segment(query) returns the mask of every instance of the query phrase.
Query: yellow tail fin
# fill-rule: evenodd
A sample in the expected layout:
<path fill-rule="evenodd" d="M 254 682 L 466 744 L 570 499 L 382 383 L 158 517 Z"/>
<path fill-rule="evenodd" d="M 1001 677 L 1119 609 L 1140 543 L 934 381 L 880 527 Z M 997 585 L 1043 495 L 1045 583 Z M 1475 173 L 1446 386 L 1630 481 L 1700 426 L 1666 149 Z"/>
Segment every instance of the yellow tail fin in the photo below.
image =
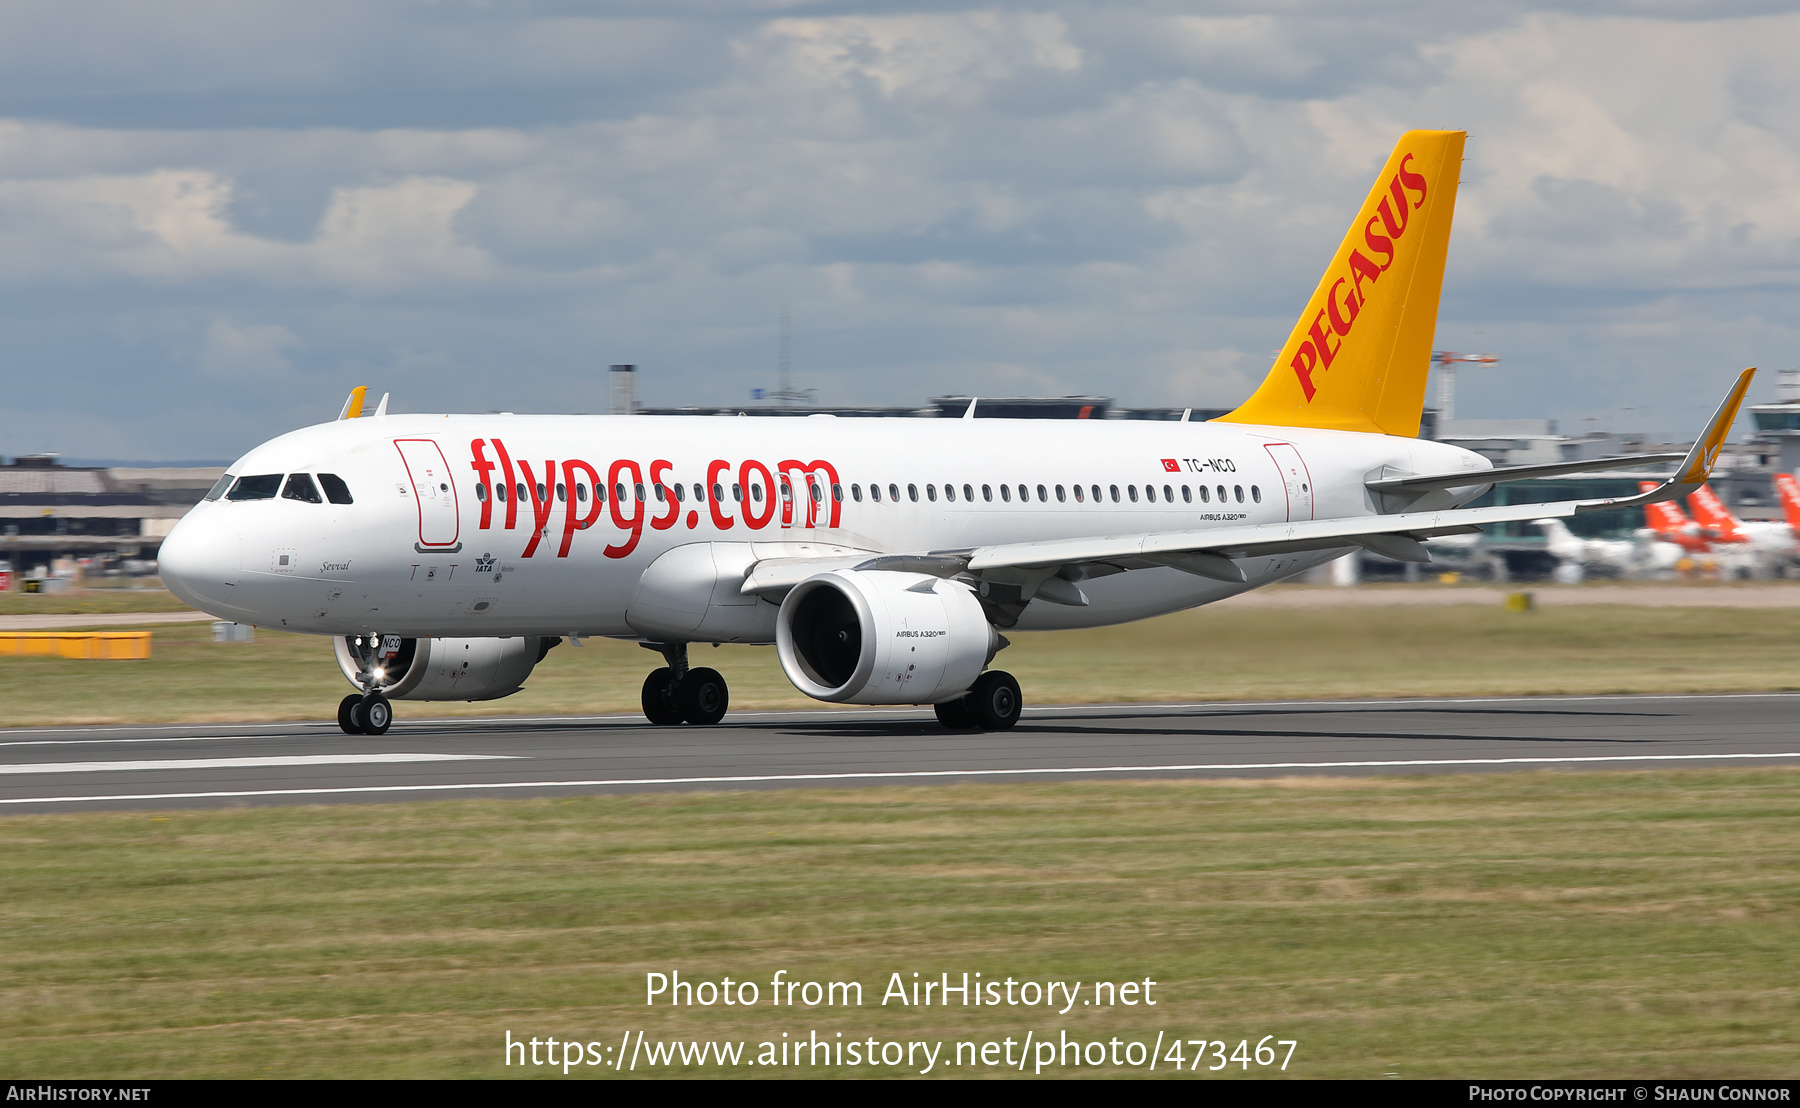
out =
<path fill-rule="evenodd" d="M 1229 422 L 1337 429 L 1407 436 L 1418 435 L 1465 136 L 1461 131 L 1411 131 L 1402 136 L 1265 381 L 1243 405 L 1220 420 Z"/>

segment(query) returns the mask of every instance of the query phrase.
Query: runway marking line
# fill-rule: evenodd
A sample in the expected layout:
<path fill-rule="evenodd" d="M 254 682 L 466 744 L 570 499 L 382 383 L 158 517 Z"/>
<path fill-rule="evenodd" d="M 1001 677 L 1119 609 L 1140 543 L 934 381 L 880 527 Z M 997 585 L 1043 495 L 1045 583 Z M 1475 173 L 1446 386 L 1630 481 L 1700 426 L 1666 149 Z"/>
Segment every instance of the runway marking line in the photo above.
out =
<path fill-rule="evenodd" d="M 136 760 L 0 764 L 0 775 L 10 775 L 123 771 L 185 770 L 408 763 L 489 760 L 515 760 L 518 756 L 478 754 L 412 753 L 388 753 L 319 755 L 287 755 L 184 759 Z"/>
<path fill-rule="evenodd" d="M 337 787 L 23 798 L 0 798 L 0 805 L 331 795 L 667 785 L 748 784 L 755 783 L 927 779 L 1010 776 L 1245 771 L 1252 770 L 1429 767 L 1739 760 L 1800 759 L 1799 752 L 1659 755 L 1635 755 L 1315 762 L 1228 763 L 1182 765 L 842 772 L 838 773 L 746 775 L 689 777 Z"/>

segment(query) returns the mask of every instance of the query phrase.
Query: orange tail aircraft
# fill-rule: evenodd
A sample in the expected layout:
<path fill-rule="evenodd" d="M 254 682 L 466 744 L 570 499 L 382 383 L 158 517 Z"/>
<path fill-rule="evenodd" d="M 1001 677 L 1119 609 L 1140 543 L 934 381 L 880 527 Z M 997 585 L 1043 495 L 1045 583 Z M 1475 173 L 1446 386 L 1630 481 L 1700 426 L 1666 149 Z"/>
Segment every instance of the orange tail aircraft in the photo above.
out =
<path fill-rule="evenodd" d="M 1800 480 L 1792 473 L 1777 473 L 1773 479 L 1787 523 L 1800 536 Z"/>
<path fill-rule="evenodd" d="M 1646 522 L 1658 539 L 1678 545 L 1685 551 L 1696 554 L 1710 552 L 1712 547 L 1707 534 L 1680 509 L 1678 502 L 1666 501 L 1645 505 Z M 1646 492 L 1656 487 L 1656 482 L 1640 482 L 1640 491 Z"/>
<path fill-rule="evenodd" d="M 1703 484 L 1687 498 L 1696 521 L 1711 532 L 1718 542 L 1728 544 L 1742 544 L 1750 541 L 1738 521 L 1708 484 Z"/>

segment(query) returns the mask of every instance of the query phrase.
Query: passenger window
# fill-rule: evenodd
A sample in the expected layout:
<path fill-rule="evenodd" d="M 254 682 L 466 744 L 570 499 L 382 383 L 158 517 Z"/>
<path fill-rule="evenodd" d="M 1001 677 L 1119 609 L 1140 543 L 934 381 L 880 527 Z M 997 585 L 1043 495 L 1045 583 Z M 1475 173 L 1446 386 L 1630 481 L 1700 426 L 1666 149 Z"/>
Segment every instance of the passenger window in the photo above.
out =
<path fill-rule="evenodd" d="M 542 482 L 538 482 L 534 485 L 537 496 L 537 502 L 541 503 L 545 501 L 547 496 L 546 491 L 546 485 Z"/>
<path fill-rule="evenodd" d="M 763 486 L 759 484 L 753 484 L 750 488 L 753 501 L 760 503 L 764 498 Z"/>
<path fill-rule="evenodd" d="M 606 490 L 605 486 L 596 482 L 593 487 L 594 498 L 597 503 L 604 503 L 606 499 Z"/>
<path fill-rule="evenodd" d="M 1192 490 L 1190 486 L 1183 485 L 1182 491 L 1183 503 L 1192 504 Z"/>
<path fill-rule="evenodd" d="M 860 503 L 863 499 L 860 484 L 853 482 L 851 489 L 852 499 L 856 502 Z"/>
<path fill-rule="evenodd" d="M 586 503 L 588 499 L 588 493 L 587 486 L 582 483 L 576 483 L 575 488 L 578 502 Z"/>
<path fill-rule="evenodd" d="M 832 485 L 832 494 L 834 502 L 842 503 L 844 497 L 843 490 L 841 484 L 834 482 Z"/>
<path fill-rule="evenodd" d="M 742 486 L 738 483 L 734 483 L 731 487 L 732 491 L 732 495 L 734 502 L 742 503 L 743 497 Z"/>
<path fill-rule="evenodd" d="M 1138 502 L 1138 493 L 1135 485 L 1128 485 L 1126 488 L 1129 499 L 1132 503 Z"/>
<path fill-rule="evenodd" d="M 948 483 L 944 487 L 944 494 L 947 502 L 954 502 L 956 498 L 955 485 Z"/>
<path fill-rule="evenodd" d="M 634 483 L 633 488 L 635 499 L 640 502 L 645 501 L 645 486 L 641 483 Z"/>
<path fill-rule="evenodd" d="M 1165 485 L 1163 491 L 1165 501 L 1172 504 L 1174 500 L 1174 495 L 1172 489 L 1169 485 Z"/>
<path fill-rule="evenodd" d="M 348 505 L 353 503 L 353 499 L 349 490 L 343 480 L 335 474 L 321 472 L 318 476 L 328 501 L 333 504 Z"/>
<path fill-rule="evenodd" d="M 321 503 L 322 499 L 311 477 L 303 472 L 290 475 L 282 492 L 282 498 L 316 504 Z"/>
<path fill-rule="evenodd" d="M 654 497 L 659 502 L 666 502 L 666 488 L 662 484 L 658 483 L 653 486 Z"/>
<path fill-rule="evenodd" d="M 508 486 L 501 484 L 495 486 L 495 494 L 498 501 L 503 503 L 508 500 Z"/>
<path fill-rule="evenodd" d="M 475 487 L 475 495 L 478 502 L 487 502 L 489 495 L 487 487 L 484 483 L 477 483 Z"/>
<path fill-rule="evenodd" d="M 926 486 L 927 499 L 933 503 L 937 500 L 936 486 L 928 483 Z"/>
<path fill-rule="evenodd" d="M 1237 503 L 1242 503 L 1244 500 L 1244 491 L 1242 486 L 1234 486 L 1235 499 Z"/>
<path fill-rule="evenodd" d="M 518 482 L 515 486 L 515 490 L 518 501 L 522 503 L 529 499 L 529 493 L 527 487 L 524 482 Z"/>
<path fill-rule="evenodd" d="M 271 499 L 275 497 L 282 483 L 282 473 L 240 477 L 225 498 L 232 501 L 260 500 Z"/>
<path fill-rule="evenodd" d="M 809 493 L 813 502 L 819 504 L 822 500 L 822 491 L 818 484 L 809 482 Z"/>
<path fill-rule="evenodd" d="M 1084 499 L 1083 487 L 1078 484 L 1073 486 L 1074 497 L 1077 503 L 1082 503 Z"/>
<path fill-rule="evenodd" d="M 1011 495 L 1010 486 L 1002 484 L 1000 487 L 1000 492 L 1003 502 L 1011 502 Z"/>
<path fill-rule="evenodd" d="M 1200 497 L 1202 503 L 1210 503 L 1210 494 L 1209 489 L 1205 486 L 1199 486 L 1198 490 Z"/>
<path fill-rule="evenodd" d="M 1222 505 L 1228 501 L 1228 494 L 1225 486 L 1221 485 L 1216 487 L 1217 499 Z"/>
<path fill-rule="evenodd" d="M 1039 502 L 1048 502 L 1047 491 L 1045 485 L 1039 484 L 1036 488 L 1037 497 Z"/>
<path fill-rule="evenodd" d="M 1120 494 L 1118 486 L 1112 484 L 1109 489 L 1112 502 L 1117 503 L 1120 501 Z"/>
<path fill-rule="evenodd" d="M 1021 502 L 1029 502 L 1030 499 L 1028 485 L 1020 484 L 1017 491 Z"/>
<path fill-rule="evenodd" d="M 898 503 L 899 499 L 899 494 L 897 484 L 891 482 L 888 487 L 889 499 L 894 502 Z"/>
<path fill-rule="evenodd" d="M 969 484 L 965 483 L 962 488 L 965 501 L 973 503 L 974 498 L 973 487 Z"/>
<path fill-rule="evenodd" d="M 907 486 L 910 500 L 916 503 L 919 499 L 919 495 L 917 487 L 914 483 Z"/>
<path fill-rule="evenodd" d="M 1100 487 L 1096 484 L 1091 486 L 1091 495 L 1093 500 L 1098 503 L 1102 501 L 1102 492 Z"/>
<path fill-rule="evenodd" d="M 1252 500 L 1256 503 L 1260 504 L 1261 500 L 1260 489 L 1258 485 L 1252 485 L 1251 488 Z"/>
<path fill-rule="evenodd" d="M 990 485 L 984 484 L 982 487 L 983 498 L 985 502 L 992 502 L 993 498 L 992 489 Z"/>
<path fill-rule="evenodd" d="M 1059 484 L 1054 487 L 1058 503 L 1066 502 L 1065 487 Z"/>
<path fill-rule="evenodd" d="M 879 485 L 872 483 L 869 492 L 872 501 L 878 503 L 882 501 L 882 493 Z"/>
<path fill-rule="evenodd" d="M 203 499 L 214 502 L 224 495 L 236 479 L 235 475 L 227 473 L 220 477 L 213 487 L 209 490 Z"/>
<path fill-rule="evenodd" d="M 1152 503 L 1156 502 L 1156 491 L 1154 486 L 1146 485 L 1145 494 L 1148 501 Z"/>
<path fill-rule="evenodd" d="M 556 492 L 558 501 L 566 503 L 568 498 L 567 487 L 561 483 L 556 484 Z"/>

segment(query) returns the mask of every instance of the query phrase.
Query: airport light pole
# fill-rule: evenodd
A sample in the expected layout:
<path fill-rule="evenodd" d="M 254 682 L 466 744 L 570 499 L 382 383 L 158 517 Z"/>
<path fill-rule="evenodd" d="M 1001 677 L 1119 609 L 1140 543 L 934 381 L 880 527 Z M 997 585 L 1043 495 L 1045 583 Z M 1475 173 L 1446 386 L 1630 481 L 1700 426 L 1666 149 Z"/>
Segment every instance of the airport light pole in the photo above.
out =
<path fill-rule="evenodd" d="M 1437 399 L 1439 423 L 1454 419 L 1455 381 L 1455 363 L 1469 363 L 1485 365 L 1493 365 L 1499 362 L 1498 356 L 1493 354 L 1460 354 L 1450 351 L 1434 351 L 1431 356 L 1432 363 L 1439 368 Z"/>

